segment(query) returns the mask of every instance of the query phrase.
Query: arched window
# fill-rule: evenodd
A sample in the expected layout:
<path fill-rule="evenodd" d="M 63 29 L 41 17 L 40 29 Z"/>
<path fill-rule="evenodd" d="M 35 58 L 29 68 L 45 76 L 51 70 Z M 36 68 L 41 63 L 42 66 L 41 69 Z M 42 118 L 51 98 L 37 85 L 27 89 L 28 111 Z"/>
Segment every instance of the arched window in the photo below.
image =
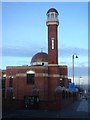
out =
<path fill-rule="evenodd" d="M 50 14 L 47 15 L 48 19 L 50 18 Z"/>
<path fill-rule="evenodd" d="M 51 13 L 51 19 L 55 18 L 54 17 L 54 13 Z"/>
<path fill-rule="evenodd" d="M 27 74 L 27 84 L 34 84 L 35 82 L 35 72 L 33 71 L 28 71 Z"/>
<path fill-rule="evenodd" d="M 54 38 L 50 38 L 52 39 L 52 49 L 54 49 Z"/>
<path fill-rule="evenodd" d="M 55 18 L 57 18 L 57 14 L 55 12 Z"/>
<path fill-rule="evenodd" d="M 10 76 L 9 79 L 9 87 L 13 87 L 13 76 Z"/>

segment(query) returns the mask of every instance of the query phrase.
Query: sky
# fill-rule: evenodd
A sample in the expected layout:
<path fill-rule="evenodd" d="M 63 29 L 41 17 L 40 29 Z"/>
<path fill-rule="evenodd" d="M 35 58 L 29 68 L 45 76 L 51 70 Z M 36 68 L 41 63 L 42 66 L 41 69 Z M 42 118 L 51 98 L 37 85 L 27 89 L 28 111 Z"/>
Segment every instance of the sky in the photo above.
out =
<path fill-rule="evenodd" d="M 30 65 L 31 58 L 37 53 L 41 51 L 41 48 L 43 48 L 43 52 L 48 52 L 48 35 L 46 23 L 46 14 L 48 10 L 49 9 L 53 7 L 59 12 L 59 16 L 58 37 L 58 54 L 59 58 L 58 59 L 58 63 L 61 65 L 67 65 L 68 67 L 68 77 L 72 79 L 72 55 L 74 54 L 78 56 L 78 58 L 74 59 L 75 67 L 75 72 L 74 70 L 76 84 L 78 84 L 79 78 L 81 83 L 82 84 L 86 84 L 88 79 L 88 28 L 88 3 L 86 2 L 44 2 L 15 2 L 3 2 L 2 5 L 2 64 L 1 69 L 6 69 L 6 66 L 13 66 Z"/>

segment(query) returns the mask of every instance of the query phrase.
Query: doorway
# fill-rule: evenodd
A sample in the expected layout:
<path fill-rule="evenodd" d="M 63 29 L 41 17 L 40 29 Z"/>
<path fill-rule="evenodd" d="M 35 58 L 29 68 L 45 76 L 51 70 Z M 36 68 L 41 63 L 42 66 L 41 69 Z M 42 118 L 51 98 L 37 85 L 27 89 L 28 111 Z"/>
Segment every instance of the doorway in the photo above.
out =
<path fill-rule="evenodd" d="M 30 95 L 32 96 L 28 95 L 30 96 L 27 95 L 25 96 L 24 97 L 24 104 L 26 109 L 39 109 L 39 96 L 34 96 Z"/>

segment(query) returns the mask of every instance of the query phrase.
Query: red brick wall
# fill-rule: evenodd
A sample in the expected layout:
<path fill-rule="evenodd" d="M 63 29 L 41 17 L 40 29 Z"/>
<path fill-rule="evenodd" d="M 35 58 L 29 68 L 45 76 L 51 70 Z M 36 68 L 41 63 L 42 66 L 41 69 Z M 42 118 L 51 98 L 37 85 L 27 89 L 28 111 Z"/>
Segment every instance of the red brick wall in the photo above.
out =
<path fill-rule="evenodd" d="M 50 66 L 49 65 L 48 71 L 49 69 L 49 78 L 48 76 L 49 82 L 49 97 L 50 101 L 52 99 L 54 99 L 54 95 L 55 89 L 59 84 L 59 78 L 60 80 L 59 74 L 60 76 L 59 70 L 59 66 L 55 65 L 57 66 L 52 66 L 54 65 Z"/>
<path fill-rule="evenodd" d="M 19 70 L 19 67 L 15 68 L 7 69 L 7 73 L 6 86 L 6 92 L 7 94 L 7 89 L 9 86 L 9 76 L 13 76 L 13 78 L 14 76 L 13 81 L 14 97 L 17 99 L 23 99 L 24 97 L 24 95 L 31 94 L 33 85 L 27 84 L 26 72 L 29 70 L 31 70 L 35 71 L 36 74 L 35 79 L 35 84 L 38 89 L 39 89 L 40 99 L 48 99 L 48 84 L 47 86 L 48 82 L 48 78 L 47 73 L 48 75 L 47 71 L 48 73 L 48 68 L 46 67 L 38 66 L 40 67 L 34 66 L 36 67 L 32 66 L 30 67 L 25 68 L 27 69 L 23 68 L 21 70 L 21 66 Z M 19 76 L 16 75 L 19 74 Z"/>
<path fill-rule="evenodd" d="M 36 66 L 20 67 L 10 68 L 6 70 L 7 77 L 6 84 L 6 92 L 9 85 L 9 76 L 13 76 L 13 78 L 14 76 L 13 81 L 14 97 L 19 100 L 23 100 L 25 95 L 28 95 L 32 93 L 32 89 L 33 85 L 27 84 L 26 72 L 30 70 L 34 71 L 35 73 L 35 84 L 36 86 L 39 90 L 39 97 L 41 101 L 50 100 L 51 100 L 51 101 L 55 99 L 55 89 L 59 84 L 60 76 L 63 75 L 63 77 L 67 76 L 67 67 L 63 66 L 55 65 L 57 66 L 53 65 L 48 64 L 50 65 L 46 67 L 44 66 Z M 67 78 L 63 78 L 64 87 L 65 86 L 67 86 Z M 54 104 L 56 104 L 55 102 Z"/>
<path fill-rule="evenodd" d="M 59 70 L 60 74 L 62 77 L 62 84 L 65 85 L 63 86 L 67 88 L 68 86 L 68 70 L 67 66 L 59 66 Z"/>
<path fill-rule="evenodd" d="M 58 41 L 57 38 L 58 40 L 57 35 L 58 37 L 57 33 L 58 35 L 57 29 L 57 25 L 48 25 L 48 64 L 58 64 Z M 54 38 L 54 49 L 52 49 L 52 42 L 51 38 Z"/>

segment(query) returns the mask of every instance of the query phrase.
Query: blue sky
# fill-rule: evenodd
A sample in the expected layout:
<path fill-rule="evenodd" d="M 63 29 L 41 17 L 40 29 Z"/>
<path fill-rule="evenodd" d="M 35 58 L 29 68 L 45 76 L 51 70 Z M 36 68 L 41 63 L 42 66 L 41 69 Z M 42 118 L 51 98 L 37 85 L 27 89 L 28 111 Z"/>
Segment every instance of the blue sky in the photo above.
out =
<path fill-rule="evenodd" d="M 76 3 L 70 2 L 47 2 L 43 3 L 37 2 L 39 3 L 27 2 L 22 3 L 24 2 L 17 3 L 19 2 L 12 3 L 8 2 L 10 3 L 2 3 L 2 39 L 3 37 L 2 46 L 2 67 L 0 68 L 5 69 L 7 65 L 8 66 L 26 65 L 30 65 L 30 61 L 33 55 L 37 54 L 36 53 L 41 51 L 41 48 L 43 48 L 43 51 L 46 52 L 48 51 L 47 34 L 46 17 L 46 13 L 49 9 L 53 7 L 56 8 L 59 13 L 59 17 L 58 36 L 58 53 L 59 57 L 58 60 L 59 64 L 63 64 L 68 65 L 69 71 L 68 69 L 68 73 L 69 77 L 72 77 L 72 56 L 75 52 L 78 56 L 78 59 L 75 59 L 75 71 L 76 83 L 80 76 L 82 76 L 82 83 L 85 83 L 88 74 L 87 70 L 88 62 L 88 3 L 86 2 L 74 2 Z"/>

